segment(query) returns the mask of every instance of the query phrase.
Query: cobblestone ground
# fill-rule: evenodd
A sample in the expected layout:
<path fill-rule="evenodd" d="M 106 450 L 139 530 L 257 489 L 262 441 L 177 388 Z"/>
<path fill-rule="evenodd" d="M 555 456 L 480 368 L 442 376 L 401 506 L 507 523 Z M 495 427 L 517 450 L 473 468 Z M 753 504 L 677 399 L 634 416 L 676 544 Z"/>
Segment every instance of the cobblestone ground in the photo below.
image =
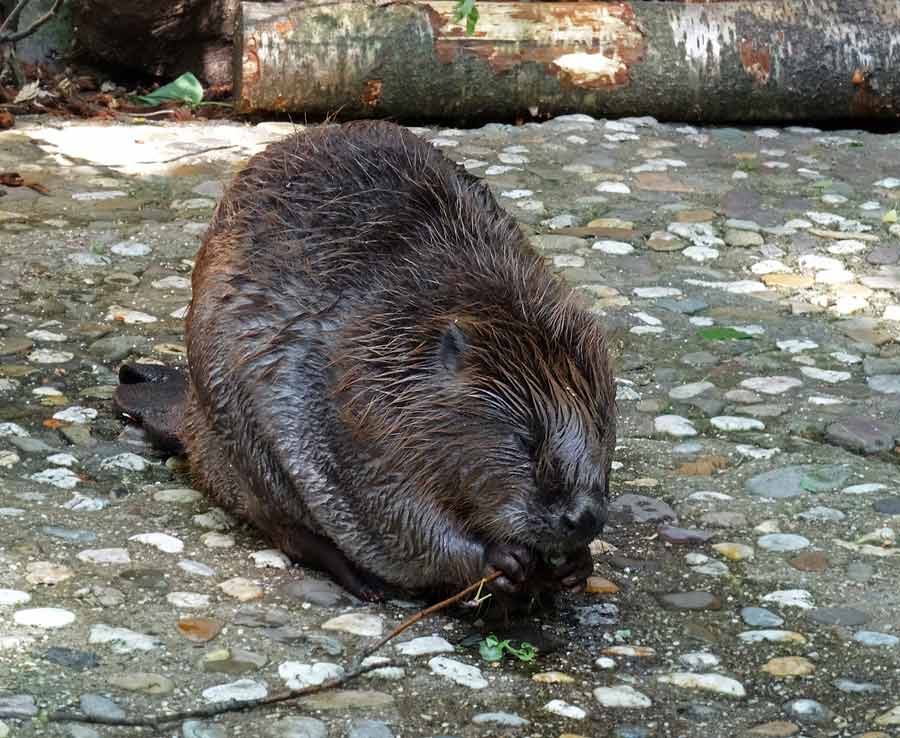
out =
<path fill-rule="evenodd" d="M 399 663 L 336 692 L 275 710 L 172 725 L 163 735 L 382 738 L 393 736 L 884 736 L 900 727 L 900 595 L 897 553 L 900 332 L 900 136 L 797 128 L 748 130 L 661 125 L 650 119 L 603 121 L 571 115 L 539 125 L 489 125 L 477 130 L 416 130 L 489 183 L 545 255 L 603 316 L 615 343 L 621 429 L 615 477 L 615 522 L 595 548 L 595 575 L 588 593 L 559 600 L 555 609 L 495 627 L 498 637 L 530 641 L 540 649 L 536 662 L 485 663 L 476 647 L 485 630 L 471 612 L 444 614 L 420 624 L 384 652 Z M 49 190 L 7 189 L 0 206 L 0 736 L 140 735 L 135 729 L 48 724 L 39 717 L 47 708 L 70 707 L 95 715 L 138 714 L 199 706 L 234 696 L 255 696 L 332 676 L 417 603 L 360 606 L 313 572 L 291 567 L 257 535 L 209 506 L 179 473 L 181 461 L 156 459 L 133 429 L 124 429 L 109 408 L 117 366 L 128 357 L 180 362 L 192 259 L 222 186 L 251 153 L 290 130 L 284 124 L 66 125 L 42 118 L 0 135 L 0 171 L 17 171 Z"/>

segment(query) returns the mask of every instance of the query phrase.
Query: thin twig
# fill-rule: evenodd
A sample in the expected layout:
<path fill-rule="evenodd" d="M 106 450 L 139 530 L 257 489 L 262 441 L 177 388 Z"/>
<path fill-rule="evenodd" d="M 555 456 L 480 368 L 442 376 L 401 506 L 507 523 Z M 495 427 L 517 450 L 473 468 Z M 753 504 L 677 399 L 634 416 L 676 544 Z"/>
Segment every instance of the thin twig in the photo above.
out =
<path fill-rule="evenodd" d="M 342 677 L 304 688 L 280 691 L 263 698 L 251 700 L 233 700 L 190 710 L 131 718 L 118 718 L 99 715 L 91 716 L 63 711 L 56 711 L 48 714 L 47 719 L 51 722 L 74 722 L 125 727 L 145 727 L 158 728 L 170 723 L 196 718 L 209 718 L 232 712 L 239 712 L 279 703 L 319 693 L 342 686 L 364 674 L 378 668 L 384 668 L 385 664 L 381 663 L 357 668 L 345 673 Z"/>
<path fill-rule="evenodd" d="M 416 623 L 428 616 L 462 600 L 471 593 L 480 591 L 483 586 L 501 576 L 502 571 L 497 571 L 489 576 L 483 578 L 467 587 L 455 595 L 418 612 L 406 620 L 372 646 L 368 648 L 358 657 L 361 660 L 371 655 L 400 634 Z"/>
<path fill-rule="evenodd" d="M 233 712 L 241 712 L 284 702 L 338 688 L 371 671 L 391 665 L 389 661 L 355 667 L 339 678 L 327 681 L 321 684 L 298 689 L 284 690 L 260 699 L 250 700 L 235 700 L 185 711 L 129 718 L 91 716 L 64 711 L 53 711 L 47 715 L 48 722 L 73 722 L 124 727 L 139 727 L 160 728 L 167 724 L 194 718 L 210 718 Z M 499 571 L 474 583 L 453 596 L 416 613 L 372 646 L 366 649 L 358 659 L 363 659 L 376 651 L 418 621 L 459 601 L 474 592 L 478 592 L 488 583 L 502 575 Z"/>
<path fill-rule="evenodd" d="M 186 153 L 162 160 L 154 161 L 135 162 L 138 164 L 164 164 L 173 162 L 182 159 L 200 155 L 210 152 L 220 150 L 236 148 L 239 145 L 236 144 L 232 145 L 222 145 L 210 147 L 199 150 Z M 109 165 L 113 167 L 118 165 Z"/>
<path fill-rule="evenodd" d="M 7 30 L 8 27 L 17 22 L 18 18 L 26 5 L 31 1 L 29 0 L 20 0 L 20 2 L 11 10 L 9 14 L 0 26 L 0 34 Z"/>
<path fill-rule="evenodd" d="M 51 8 L 43 15 L 38 18 L 29 26 L 25 30 L 9 33 L 3 36 L 2 32 L 13 17 L 19 14 L 29 0 L 20 0 L 20 2 L 0 27 L 0 43 L 14 43 L 32 34 L 55 16 L 63 4 L 65 0 L 56 0 Z"/>

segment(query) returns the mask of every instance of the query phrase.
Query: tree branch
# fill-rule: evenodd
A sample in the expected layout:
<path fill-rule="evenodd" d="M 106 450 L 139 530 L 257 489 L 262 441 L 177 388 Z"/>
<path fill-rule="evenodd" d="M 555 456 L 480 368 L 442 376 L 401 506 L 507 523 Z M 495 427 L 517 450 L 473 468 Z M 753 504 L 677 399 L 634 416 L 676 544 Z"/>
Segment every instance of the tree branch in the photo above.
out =
<path fill-rule="evenodd" d="M 20 0 L 20 1 L 0 26 L 0 43 L 14 43 L 31 35 L 55 16 L 62 6 L 65 0 L 55 0 L 53 6 L 43 15 L 39 17 L 29 26 L 21 31 L 5 32 L 7 28 L 17 21 L 19 16 L 24 8 L 30 0 Z"/>

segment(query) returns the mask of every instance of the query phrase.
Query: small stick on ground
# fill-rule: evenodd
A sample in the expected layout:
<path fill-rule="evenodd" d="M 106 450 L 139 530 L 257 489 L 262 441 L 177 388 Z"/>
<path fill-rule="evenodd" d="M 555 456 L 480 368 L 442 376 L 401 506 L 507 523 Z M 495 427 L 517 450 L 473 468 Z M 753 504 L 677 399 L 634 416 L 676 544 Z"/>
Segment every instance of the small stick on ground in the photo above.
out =
<path fill-rule="evenodd" d="M 167 724 L 195 718 L 207 719 L 231 712 L 241 712 L 272 705 L 331 690 L 342 686 L 371 671 L 388 666 L 388 662 L 356 667 L 339 678 L 327 681 L 321 684 L 298 689 L 284 690 L 260 699 L 250 700 L 233 700 L 190 710 L 131 718 L 119 718 L 83 715 L 66 711 L 54 711 L 47 715 L 48 722 L 73 722 L 124 727 L 145 727 L 158 729 Z M 496 572 L 490 576 L 483 578 L 451 597 L 416 613 L 363 653 L 360 660 L 372 654 L 418 621 L 459 601 L 500 576 L 502 572 Z"/>
<path fill-rule="evenodd" d="M 388 634 L 363 652 L 358 658 L 361 660 L 371 655 L 413 625 L 426 617 L 462 600 L 474 592 L 478 592 L 485 585 L 501 576 L 502 571 L 497 571 L 492 574 L 472 584 L 453 596 L 435 604 L 418 612 L 403 622 Z"/>

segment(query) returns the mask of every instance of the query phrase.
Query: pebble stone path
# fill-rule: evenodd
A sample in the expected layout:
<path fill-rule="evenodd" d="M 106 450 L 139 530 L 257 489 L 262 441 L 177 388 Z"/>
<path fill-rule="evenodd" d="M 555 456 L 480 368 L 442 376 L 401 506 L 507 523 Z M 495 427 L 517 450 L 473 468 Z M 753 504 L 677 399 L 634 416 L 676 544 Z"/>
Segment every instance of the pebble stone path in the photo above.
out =
<path fill-rule="evenodd" d="M 177 724 L 161 734 L 194 738 L 240 735 L 277 738 L 475 736 L 867 736 L 895 736 L 900 728 L 900 476 L 900 222 L 900 135 L 804 128 L 701 128 L 637 119 L 603 121 L 576 115 L 519 127 L 488 125 L 476 130 L 414 129 L 489 184 L 539 249 L 605 321 L 615 348 L 621 430 L 614 483 L 613 523 L 595 545 L 595 575 L 586 594 L 559 599 L 556 610 L 499 627 L 498 637 L 529 640 L 540 649 L 536 662 L 489 665 L 478 656 L 479 624 L 474 617 L 445 614 L 420 624 L 384 653 L 398 661 L 343 690 L 272 711 Z M 109 409 L 117 365 L 129 357 L 177 363 L 184 355 L 182 326 L 194 253 L 223 185 L 250 155 L 291 129 L 285 124 L 110 125 L 26 119 L 0 136 L 0 168 L 41 182 L 50 194 L 8 188 L 0 204 L 0 736 L 140 735 L 139 730 L 48 725 L 33 716 L 62 706 L 107 717 L 186 708 L 318 682 L 341 673 L 353 656 L 421 603 L 362 606 L 313 572 L 288 567 L 283 556 L 190 490 L 178 459 L 160 460 Z"/>

